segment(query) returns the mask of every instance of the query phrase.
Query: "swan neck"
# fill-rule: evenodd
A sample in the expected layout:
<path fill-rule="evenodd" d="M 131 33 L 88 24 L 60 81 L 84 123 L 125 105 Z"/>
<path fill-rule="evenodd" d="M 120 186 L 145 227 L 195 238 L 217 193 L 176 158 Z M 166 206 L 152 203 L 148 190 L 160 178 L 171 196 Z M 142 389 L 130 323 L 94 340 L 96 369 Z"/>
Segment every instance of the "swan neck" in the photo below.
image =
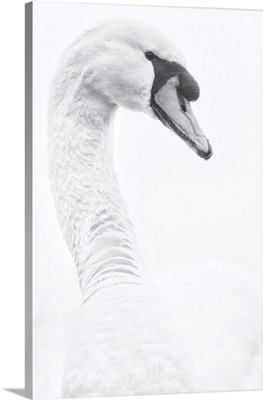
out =
<path fill-rule="evenodd" d="M 62 106 L 50 108 L 49 145 L 49 166 L 53 192 L 59 221 L 63 233 L 76 265 L 84 302 L 101 289 L 120 285 L 137 286 L 149 284 L 149 279 L 144 269 L 139 253 L 132 225 L 127 215 L 121 196 L 113 165 L 113 140 L 112 125 L 115 112 L 115 107 L 97 96 L 91 90 L 88 93 L 85 87 L 85 96 L 79 96 L 78 92 L 67 107 Z"/>

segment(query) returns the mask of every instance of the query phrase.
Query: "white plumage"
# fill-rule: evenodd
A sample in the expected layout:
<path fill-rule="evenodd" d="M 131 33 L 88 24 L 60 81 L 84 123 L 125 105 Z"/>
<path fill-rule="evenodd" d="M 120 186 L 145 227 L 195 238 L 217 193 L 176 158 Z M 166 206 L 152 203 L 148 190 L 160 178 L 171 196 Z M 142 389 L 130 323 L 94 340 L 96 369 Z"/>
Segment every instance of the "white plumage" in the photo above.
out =
<path fill-rule="evenodd" d="M 111 122 L 118 105 L 154 116 L 149 103 L 154 76 L 152 65 L 143 54 L 149 50 L 162 59 L 185 66 L 182 55 L 172 42 L 149 27 L 134 22 L 118 21 L 102 25 L 86 33 L 71 46 L 62 58 L 52 85 L 49 112 L 49 170 L 58 217 L 62 231 L 76 265 L 82 295 L 80 307 L 77 311 L 78 293 L 72 302 L 64 291 L 63 295 L 52 295 L 45 305 L 45 317 L 38 315 L 38 333 L 51 328 L 54 336 L 39 334 L 35 357 L 38 372 L 35 393 L 37 397 L 78 397 L 111 395 L 156 394 L 199 391 L 262 389 L 260 302 L 253 290 L 258 283 L 248 272 L 233 265 L 213 264 L 175 266 L 162 272 L 155 283 L 157 291 L 151 281 L 140 256 L 133 230 L 121 198 L 113 167 Z"/>

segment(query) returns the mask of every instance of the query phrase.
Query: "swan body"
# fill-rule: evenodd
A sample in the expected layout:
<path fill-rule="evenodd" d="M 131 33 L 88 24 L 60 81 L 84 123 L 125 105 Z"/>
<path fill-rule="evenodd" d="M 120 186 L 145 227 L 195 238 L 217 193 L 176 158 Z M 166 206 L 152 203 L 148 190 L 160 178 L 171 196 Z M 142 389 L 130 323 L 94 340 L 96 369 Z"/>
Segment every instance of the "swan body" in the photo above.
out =
<path fill-rule="evenodd" d="M 112 122 L 118 106 L 145 113 L 154 118 L 159 118 L 163 124 L 176 133 L 202 158 L 207 159 L 212 155 L 212 149 L 192 113 L 190 102 L 199 96 L 199 87 L 187 70 L 182 54 L 171 41 L 151 28 L 135 22 L 112 21 L 87 32 L 73 44 L 63 56 L 52 85 L 49 110 L 49 167 L 51 183 L 60 226 L 76 266 L 81 292 L 81 305 L 75 314 L 72 310 L 66 324 L 71 332 L 61 346 L 61 363 L 57 364 L 56 396 L 74 397 L 117 395 L 154 394 L 222 390 L 258 389 L 262 387 L 261 377 L 259 324 L 256 319 L 259 301 L 250 291 L 246 273 L 231 267 L 239 282 L 228 281 L 229 275 L 224 275 L 219 266 L 181 269 L 174 268 L 167 271 L 168 281 L 160 277 L 157 291 L 141 258 L 132 226 L 122 201 L 113 165 L 112 146 L 113 141 Z M 163 287 L 169 301 L 164 305 L 159 298 Z M 199 279 L 199 273 L 209 270 L 206 280 Z M 226 299 L 227 314 L 222 308 L 222 299 Z M 240 333 L 232 334 L 237 325 Z M 71 316 L 75 323 L 71 328 Z"/>

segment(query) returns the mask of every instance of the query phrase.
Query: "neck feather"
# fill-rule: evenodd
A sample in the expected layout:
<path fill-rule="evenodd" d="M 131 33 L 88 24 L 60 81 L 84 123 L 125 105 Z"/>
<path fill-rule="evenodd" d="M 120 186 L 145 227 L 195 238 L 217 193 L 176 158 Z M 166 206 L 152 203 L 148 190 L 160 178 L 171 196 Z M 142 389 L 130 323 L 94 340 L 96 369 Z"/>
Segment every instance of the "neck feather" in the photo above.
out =
<path fill-rule="evenodd" d="M 132 225 L 128 217 L 122 201 L 113 165 L 113 139 L 111 127 L 115 111 L 115 107 L 93 91 L 91 87 L 80 87 L 76 91 L 71 90 L 71 96 L 66 95 L 58 102 L 56 96 L 51 97 L 49 125 L 49 166 L 52 188 L 61 228 L 76 265 L 84 302 L 102 288 L 116 287 L 125 284 L 130 286 L 151 285 L 138 251 Z"/>

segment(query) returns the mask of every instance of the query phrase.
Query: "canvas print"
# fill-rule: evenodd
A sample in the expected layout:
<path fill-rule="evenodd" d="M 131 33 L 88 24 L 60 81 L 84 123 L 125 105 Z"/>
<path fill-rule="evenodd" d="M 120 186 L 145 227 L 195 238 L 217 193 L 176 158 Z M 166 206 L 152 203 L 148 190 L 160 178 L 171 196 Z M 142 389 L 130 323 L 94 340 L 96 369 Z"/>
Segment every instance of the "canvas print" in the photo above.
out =
<path fill-rule="evenodd" d="M 32 253 L 28 250 L 28 262 L 32 258 L 33 339 L 32 364 L 28 354 L 27 378 L 36 399 L 162 394 L 262 389 L 262 77 L 263 65 L 262 12 L 254 11 L 62 3 L 39 1 L 26 6 L 28 61 L 28 100 L 33 100 L 27 112 L 28 124 L 28 142 L 32 148 L 32 170 L 27 170 L 32 179 L 32 232 Z M 32 278 L 28 269 L 28 282 Z M 28 325 L 32 315 L 28 312 Z"/>

